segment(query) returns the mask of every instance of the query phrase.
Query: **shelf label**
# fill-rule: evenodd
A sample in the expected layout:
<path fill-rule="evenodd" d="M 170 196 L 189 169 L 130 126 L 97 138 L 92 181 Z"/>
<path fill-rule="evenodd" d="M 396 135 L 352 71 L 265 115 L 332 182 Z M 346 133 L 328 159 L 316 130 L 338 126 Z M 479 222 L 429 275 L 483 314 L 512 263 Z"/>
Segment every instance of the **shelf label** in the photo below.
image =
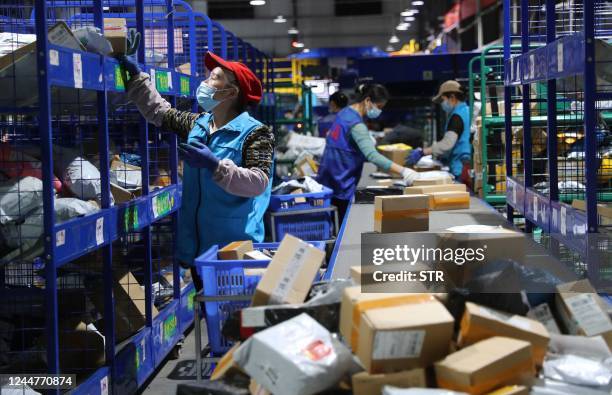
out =
<path fill-rule="evenodd" d="M 190 312 L 194 310 L 194 300 L 196 293 L 195 289 L 193 289 L 188 293 L 187 298 L 187 308 Z"/>
<path fill-rule="evenodd" d="M 529 58 L 530 68 L 530 79 L 534 79 L 535 77 L 535 55 L 533 54 L 531 54 Z"/>
<path fill-rule="evenodd" d="M 562 206 L 560 210 L 560 230 L 562 235 L 565 236 L 566 236 L 567 231 L 566 230 L 566 207 L 564 207 Z"/>
<path fill-rule="evenodd" d="M 122 69 L 117 63 L 114 67 L 114 71 L 115 87 L 116 90 L 123 91 L 125 90 L 125 86 L 124 81 Z"/>
<path fill-rule="evenodd" d="M 49 61 L 50 65 L 55 66 L 59 66 L 60 62 L 59 61 L 59 54 L 57 50 L 53 49 L 52 49 L 50 50 L 49 51 Z"/>
<path fill-rule="evenodd" d="M 141 367 L 146 359 L 145 344 L 145 339 L 142 339 L 138 345 L 136 346 L 135 361 L 136 370 L 139 371 Z"/>
<path fill-rule="evenodd" d="M 65 229 L 59 230 L 61 231 L 56 232 L 56 247 L 59 247 L 65 244 L 65 235 L 66 233 Z"/>
<path fill-rule="evenodd" d="M 152 206 L 153 214 L 155 219 L 170 212 L 174 205 L 174 197 L 168 192 L 164 192 L 157 195 L 152 198 Z"/>
<path fill-rule="evenodd" d="M 190 79 L 187 77 L 181 76 L 180 79 L 180 94 L 182 95 L 189 96 L 190 94 Z"/>
<path fill-rule="evenodd" d="M 563 46 L 563 42 L 562 44 L 561 42 L 557 44 L 557 71 L 559 72 L 563 72 L 564 66 L 563 61 L 564 63 L 563 56 L 563 51 L 564 53 Z"/>
<path fill-rule="evenodd" d="M 164 71 L 158 71 L 156 72 L 155 73 L 155 81 L 157 89 L 160 93 L 167 93 L 170 91 L 171 85 L 169 82 L 169 73 Z"/>
<path fill-rule="evenodd" d="M 74 84 L 75 88 L 80 89 L 83 87 L 83 75 L 81 55 L 80 53 L 73 53 L 73 72 Z"/>
<path fill-rule="evenodd" d="M 162 341 L 164 343 L 168 343 L 175 336 L 177 328 L 177 321 L 176 314 L 172 314 L 162 323 L 162 334 L 163 332 Z"/>
<path fill-rule="evenodd" d="M 537 196 L 534 195 L 533 198 L 533 205 L 534 217 L 537 222 L 538 219 L 538 201 Z"/>
<path fill-rule="evenodd" d="M 104 217 L 101 217 L 96 220 L 96 231 L 95 229 L 96 236 L 96 245 L 100 245 L 104 243 L 104 232 L 103 234 L 104 226 Z"/>
<path fill-rule="evenodd" d="M 130 207 L 127 207 L 124 213 L 124 227 L 126 231 L 134 230 L 139 228 L 139 223 L 138 206 L 134 205 Z"/>
<path fill-rule="evenodd" d="M 172 72 L 167 72 L 168 84 L 169 89 L 172 90 L 173 88 L 173 83 Z"/>
<path fill-rule="evenodd" d="M 516 185 L 512 185 L 512 200 L 515 205 L 517 204 L 517 194 Z"/>
<path fill-rule="evenodd" d="M 553 208 L 552 211 L 552 221 L 553 229 L 557 229 L 558 227 L 559 220 L 558 219 L 558 212 L 556 208 Z"/>
<path fill-rule="evenodd" d="M 108 395 L 109 391 L 108 390 L 108 376 L 104 376 L 100 381 L 100 391 L 101 395 Z"/>

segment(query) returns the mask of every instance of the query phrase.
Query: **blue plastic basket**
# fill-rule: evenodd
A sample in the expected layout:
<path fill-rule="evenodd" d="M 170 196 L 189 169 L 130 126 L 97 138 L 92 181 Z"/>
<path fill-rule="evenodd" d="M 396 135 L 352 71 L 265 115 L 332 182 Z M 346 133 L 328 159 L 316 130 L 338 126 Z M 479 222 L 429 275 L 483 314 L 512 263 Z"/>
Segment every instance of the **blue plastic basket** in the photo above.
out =
<path fill-rule="evenodd" d="M 246 276 L 243 270 L 253 268 L 266 268 L 271 260 L 218 260 L 217 255 L 219 247 L 213 246 L 195 260 L 195 266 L 202 279 L 203 285 L 203 295 L 208 296 L 253 295 L 262 276 Z M 233 343 L 222 336 L 222 328 L 225 322 L 234 311 L 240 310 L 250 305 L 250 301 L 222 301 L 220 302 L 205 302 L 205 314 L 209 345 L 213 356 L 221 356 L 232 347 Z M 281 243 L 255 243 L 254 248 L 258 250 L 266 249 L 275 251 Z M 325 242 L 310 242 L 317 248 L 325 250 Z"/>
<path fill-rule="evenodd" d="M 285 235 L 290 234 L 303 240 L 331 240 L 333 237 L 332 231 L 333 211 L 327 212 L 319 212 L 304 214 L 300 214 L 284 216 L 277 216 L 274 218 L 275 236 L 275 240 L 282 240 Z M 270 216 L 268 216 L 268 226 L 272 226 Z"/>
<path fill-rule="evenodd" d="M 271 195 L 268 211 L 274 212 L 305 210 L 313 208 L 325 208 L 331 206 L 331 199 L 333 191 L 327 187 L 323 187 L 323 191 L 319 192 L 299 194 L 291 194 Z M 299 201 L 303 199 L 305 201 Z"/>

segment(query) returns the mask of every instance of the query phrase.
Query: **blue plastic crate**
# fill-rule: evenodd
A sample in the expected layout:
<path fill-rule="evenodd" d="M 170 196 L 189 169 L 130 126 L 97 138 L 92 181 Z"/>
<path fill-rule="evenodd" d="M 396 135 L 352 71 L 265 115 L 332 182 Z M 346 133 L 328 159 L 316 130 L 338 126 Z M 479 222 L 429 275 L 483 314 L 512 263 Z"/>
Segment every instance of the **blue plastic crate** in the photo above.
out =
<path fill-rule="evenodd" d="M 325 208 L 331 206 L 331 199 L 333 191 L 327 187 L 323 187 L 323 191 L 321 192 L 298 194 L 291 194 L 271 195 L 268 211 L 274 212 L 305 210 L 313 208 Z M 301 202 L 299 201 L 303 198 L 305 201 Z"/>
<path fill-rule="evenodd" d="M 319 212 L 282 216 L 276 216 L 274 219 L 275 240 L 282 240 L 285 235 L 290 234 L 303 240 L 311 241 L 312 240 L 331 240 L 333 237 L 333 211 L 327 212 Z M 268 216 L 268 226 L 273 226 L 269 215 Z"/>
<path fill-rule="evenodd" d="M 245 276 L 244 269 L 266 268 L 271 260 L 218 260 L 217 255 L 219 247 L 213 246 L 194 261 L 203 283 L 203 292 L 205 296 L 244 295 L 252 295 L 262 276 L 253 275 Z M 221 302 L 205 302 L 205 314 L 209 345 L 214 356 L 221 356 L 231 348 L 233 343 L 222 336 L 222 328 L 225 322 L 234 311 L 240 310 L 250 305 L 250 301 L 223 301 Z M 254 248 L 260 250 L 266 249 L 275 251 L 281 243 L 255 243 Z M 325 250 L 325 242 L 310 242 L 317 248 Z"/>

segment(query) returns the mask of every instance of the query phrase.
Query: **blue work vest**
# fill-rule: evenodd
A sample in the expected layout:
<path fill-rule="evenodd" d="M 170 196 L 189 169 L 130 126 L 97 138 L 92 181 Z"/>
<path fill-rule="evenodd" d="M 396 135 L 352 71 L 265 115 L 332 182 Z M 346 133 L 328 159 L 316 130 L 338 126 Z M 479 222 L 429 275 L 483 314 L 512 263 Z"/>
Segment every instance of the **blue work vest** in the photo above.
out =
<path fill-rule="evenodd" d="M 338 113 L 335 120 L 329 130 L 326 137 L 326 146 L 320 164 L 318 172 L 317 181 L 322 184 L 333 190 L 333 196 L 338 199 L 351 200 L 362 173 L 363 165 L 366 159 L 354 141 L 351 136 L 351 128 L 356 125 L 363 122 L 363 120 L 359 113 L 350 107 L 346 107 Z"/>
<path fill-rule="evenodd" d="M 445 133 L 448 129 L 448 125 L 452 116 L 457 115 L 460 117 L 463 123 L 463 130 L 459 136 L 457 141 L 447 158 L 443 158 L 443 162 L 445 162 L 449 165 L 450 171 L 455 177 L 459 177 L 462 173 L 464 161 L 469 161 L 471 157 L 470 130 L 470 121 L 469 106 L 464 102 L 462 102 L 457 105 L 449 115 L 445 127 Z"/>
<path fill-rule="evenodd" d="M 242 197 L 230 194 L 217 185 L 213 179 L 213 173 L 207 169 L 193 168 L 184 163 L 182 204 L 179 211 L 177 257 L 181 261 L 192 265 L 194 259 L 216 243 L 221 247 L 233 241 L 244 240 L 262 241 L 264 237 L 264 228 L 263 217 L 269 204 L 272 182 L 272 173 L 265 192 L 255 197 Z M 206 114 L 198 118 L 194 127 L 189 134 L 188 141 L 192 141 L 197 137 L 201 137 L 213 153 L 220 159 L 230 159 L 238 166 L 242 165 L 243 144 L 250 133 L 263 124 L 244 112 L 213 134 L 209 134 L 209 125 L 212 115 Z"/>

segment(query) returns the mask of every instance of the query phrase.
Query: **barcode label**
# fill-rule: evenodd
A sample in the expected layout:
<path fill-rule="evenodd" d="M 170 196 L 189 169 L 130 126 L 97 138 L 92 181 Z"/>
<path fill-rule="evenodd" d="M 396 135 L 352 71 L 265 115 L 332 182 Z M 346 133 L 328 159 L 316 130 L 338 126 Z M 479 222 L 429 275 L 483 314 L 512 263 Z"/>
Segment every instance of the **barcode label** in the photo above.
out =
<path fill-rule="evenodd" d="M 281 304 L 285 303 L 286 298 L 305 260 L 307 253 L 307 246 L 304 244 L 297 249 L 289 263 L 287 264 L 280 280 L 276 288 L 271 294 L 269 304 Z"/>
<path fill-rule="evenodd" d="M 563 47 L 563 43 L 558 43 L 557 48 L 557 66 L 558 72 L 563 72 L 564 68 L 563 52 L 564 52 Z"/>
<path fill-rule="evenodd" d="M 534 196 L 533 199 L 533 204 L 534 218 L 537 222 L 538 218 L 538 201 L 536 196 Z"/>
<path fill-rule="evenodd" d="M 549 304 L 544 303 L 533 308 L 527 313 L 527 317 L 528 317 L 537 321 L 544 325 L 550 333 L 561 334 L 558 326 L 552 315 L 552 313 L 548 305 Z"/>
<path fill-rule="evenodd" d="M 557 228 L 558 226 L 558 221 L 559 223 L 558 216 L 558 212 L 556 208 L 553 208 L 552 214 L 552 218 L 553 228 Z"/>
<path fill-rule="evenodd" d="M 56 248 L 65 244 L 65 233 L 66 233 L 65 229 L 64 229 L 57 232 L 56 233 Z"/>
<path fill-rule="evenodd" d="M 581 329 L 583 330 L 586 336 L 593 336 L 612 330 L 612 323 L 606 312 L 602 310 L 600 306 L 595 299 L 594 295 L 589 293 L 585 293 L 566 298 L 566 303 L 573 318 Z"/>
<path fill-rule="evenodd" d="M 100 381 L 100 391 L 101 395 L 108 395 L 108 376 L 104 376 Z"/>
<path fill-rule="evenodd" d="M 534 54 L 531 54 L 529 60 L 530 58 L 530 78 L 533 79 L 534 79 L 535 75 L 535 58 Z"/>
<path fill-rule="evenodd" d="M 566 236 L 567 231 L 566 228 L 566 207 L 561 207 L 560 212 L 560 230 L 562 235 L 565 236 Z"/>
<path fill-rule="evenodd" d="M 373 360 L 388 359 L 415 358 L 420 356 L 424 342 L 425 334 L 425 330 L 420 330 L 404 331 L 398 330 L 396 331 L 379 331 L 375 334 L 372 355 Z"/>
<path fill-rule="evenodd" d="M 516 187 L 514 184 L 512 187 L 512 200 L 514 204 L 517 204 L 517 192 Z"/>
<path fill-rule="evenodd" d="M 55 66 L 59 66 L 59 54 L 57 50 L 53 49 L 52 49 L 50 50 L 49 51 L 49 61 L 50 65 Z"/>
<path fill-rule="evenodd" d="M 154 68 L 150 69 L 150 79 L 151 81 L 157 89 L 156 76 L 156 72 Z"/>
<path fill-rule="evenodd" d="M 241 325 L 244 327 L 253 328 L 266 327 L 265 320 L 265 308 L 260 308 L 256 307 L 254 308 L 247 308 L 242 310 L 241 315 Z"/>
<path fill-rule="evenodd" d="M 104 219 L 105 218 L 101 217 L 96 220 L 96 245 L 100 245 L 104 243 Z"/>
<path fill-rule="evenodd" d="M 83 75 L 81 55 L 80 53 L 73 53 L 73 72 L 74 84 L 75 88 L 80 89 L 83 87 Z"/>

